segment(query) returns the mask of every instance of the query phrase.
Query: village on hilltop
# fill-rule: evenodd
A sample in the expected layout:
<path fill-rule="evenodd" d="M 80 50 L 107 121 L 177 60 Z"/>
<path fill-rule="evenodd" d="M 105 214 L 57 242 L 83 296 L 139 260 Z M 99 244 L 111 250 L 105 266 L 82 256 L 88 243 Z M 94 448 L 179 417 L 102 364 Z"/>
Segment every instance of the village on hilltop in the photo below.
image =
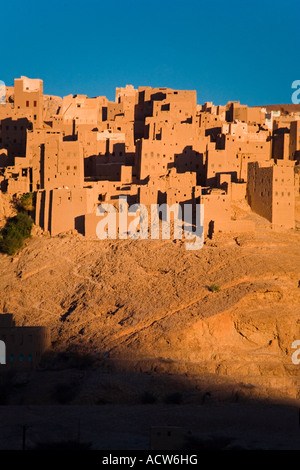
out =
<path fill-rule="evenodd" d="M 136 89 L 131 85 L 117 89 L 114 103 L 103 96 L 89 98 L 84 95 L 70 95 L 62 98 L 43 94 L 43 80 L 23 77 L 14 81 L 14 87 L 6 87 L 5 101 L 0 106 L 0 193 L 12 196 L 33 192 L 35 204 L 34 222 L 52 235 L 74 229 L 88 237 L 95 237 L 97 220 L 96 209 L 101 202 L 115 203 L 122 195 L 127 197 L 128 204 L 140 203 L 148 206 L 152 204 L 204 204 L 204 224 L 206 234 L 212 223 L 215 230 L 234 232 L 254 230 L 249 220 L 236 220 L 232 217 L 231 204 L 235 201 L 247 201 L 252 211 L 267 219 L 274 228 L 294 229 L 295 225 L 295 199 L 299 194 L 300 128 L 300 113 L 283 106 L 249 107 L 237 101 L 228 102 L 225 106 L 216 106 L 209 102 L 198 105 L 196 91 L 184 91 L 165 88 L 140 87 Z"/>

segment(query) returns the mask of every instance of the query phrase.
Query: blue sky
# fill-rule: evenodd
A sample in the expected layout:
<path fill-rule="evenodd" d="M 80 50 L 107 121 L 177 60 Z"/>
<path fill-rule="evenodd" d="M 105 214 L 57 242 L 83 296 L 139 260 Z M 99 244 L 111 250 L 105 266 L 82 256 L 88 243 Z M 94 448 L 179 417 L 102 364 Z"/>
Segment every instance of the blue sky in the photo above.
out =
<path fill-rule="evenodd" d="M 300 39 L 300 0 L 240 0 L 186 1 L 86 0 L 82 1 L 56 0 L 50 2 L 15 0 L 1 5 L 2 59 L 0 69 L 0 78 L 8 85 L 13 85 L 13 79 L 23 75 L 44 80 L 44 93 L 62 96 L 69 94 L 104 95 L 113 101 L 116 87 L 131 84 L 135 86 L 164 86 L 177 89 L 197 89 L 198 104 L 211 100 L 216 104 L 224 104 L 230 100 L 240 100 L 243 104 L 254 105 L 291 103 L 292 82 L 300 78 L 300 59 L 299 55 Z"/>

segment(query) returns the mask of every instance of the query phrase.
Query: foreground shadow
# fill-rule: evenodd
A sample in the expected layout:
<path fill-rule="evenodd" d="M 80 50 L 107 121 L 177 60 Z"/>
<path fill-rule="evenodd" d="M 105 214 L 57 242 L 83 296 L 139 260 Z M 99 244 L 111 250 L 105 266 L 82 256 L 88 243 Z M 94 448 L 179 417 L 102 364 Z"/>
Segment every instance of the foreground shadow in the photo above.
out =
<path fill-rule="evenodd" d="M 8 372 L 0 376 L 0 449 L 19 449 L 25 445 L 27 449 L 56 449 L 153 450 L 194 450 L 300 449 L 299 400 L 288 400 L 283 397 L 263 395 L 253 384 L 236 382 L 234 378 L 218 376 L 214 374 L 181 374 L 172 372 L 173 364 L 163 360 L 132 362 L 64 352 L 60 353 L 46 353 L 38 370 L 26 372 Z"/>

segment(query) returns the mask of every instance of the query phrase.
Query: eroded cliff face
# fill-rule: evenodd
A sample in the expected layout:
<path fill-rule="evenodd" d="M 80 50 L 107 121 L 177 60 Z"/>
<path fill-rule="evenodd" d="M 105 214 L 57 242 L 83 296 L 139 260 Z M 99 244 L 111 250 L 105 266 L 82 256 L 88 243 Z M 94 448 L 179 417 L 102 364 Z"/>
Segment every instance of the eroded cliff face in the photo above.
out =
<path fill-rule="evenodd" d="M 0 311 L 13 312 L 18 324 L 50 326 L 54 351 L 76 351 L 81 354 L 90 353 L 122 363 L 125 368 L 184 375 L 197 379 L 206 374 L 257 387 L 292 398 L 299 398 L 300 366 L 292 363 L 292 342 L 300 337 L 300 232 L 278 233 L 268 230 L 254 234 L 233 235 L 219 234 L 199 251 L 187 251 L 183 242 L 141 240 L 92 241 L 75 234 L 51 238 L 39 235 L 32 238 L 16 258 L 0 255 Z M 209 290 L 213 284 L 220 288 L 215 291 Z"/>
<path fill-rule="evenodd" d="M 15 208 L 11 199 L 11 196 L 7 194 L 0 191 L 0 229 L 5 225 L 7 218 L 14 216 L 17 213 Z"/>

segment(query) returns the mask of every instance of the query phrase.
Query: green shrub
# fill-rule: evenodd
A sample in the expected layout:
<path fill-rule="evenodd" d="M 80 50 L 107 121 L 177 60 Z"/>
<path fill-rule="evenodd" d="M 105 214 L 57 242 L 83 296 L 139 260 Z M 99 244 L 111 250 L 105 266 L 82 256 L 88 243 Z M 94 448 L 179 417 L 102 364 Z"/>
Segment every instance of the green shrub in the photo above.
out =
<path fill-rule="evenodd" d="M 209 290 L 212 292 L 218 292 L 220 290 L 220 286 L 216 285 L 217 284 L 212 284 L 209 286 Z"/>
<path fill-rule="evenodd" d="M 25 239 L 30 237 L 33 223 L 32 219 L 28 215 L 24 213 L 18 213 L 17 215 L 9 219 L 8 220 L 5 226 L 0 233 L 0 249 L 1 251 L 10 255 L 14 255 L 23 245 Z"/>
<path fill-rule="evenodd" d="M 20 210 L 28 211 L 32 211 L 34 209 L 33 200 L 33 193 L 25 193 L 20 197 L 19 202 L 19 206 Z"/>

